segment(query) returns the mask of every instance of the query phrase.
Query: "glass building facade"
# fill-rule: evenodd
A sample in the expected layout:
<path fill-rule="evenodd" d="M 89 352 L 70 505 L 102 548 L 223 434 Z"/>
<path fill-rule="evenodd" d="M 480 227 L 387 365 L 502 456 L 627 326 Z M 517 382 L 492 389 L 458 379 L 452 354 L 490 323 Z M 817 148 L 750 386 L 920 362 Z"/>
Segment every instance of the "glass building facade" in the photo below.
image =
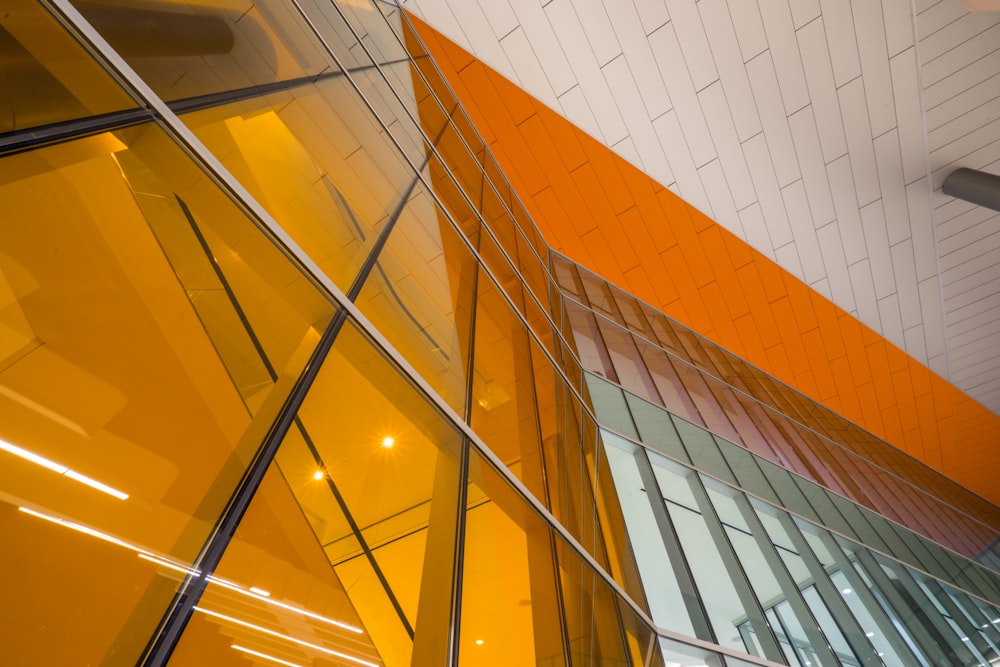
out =
<path fill-rule="evenodd" d="M 0 532 L 4 598 L 0 618 L 2 665 L 570 666 L 989 665 L 1000 662 L 1000 510 L 551 251 L 396 4 L 363 0 L 9 0 L 0 2 L 0 202 Z"/>

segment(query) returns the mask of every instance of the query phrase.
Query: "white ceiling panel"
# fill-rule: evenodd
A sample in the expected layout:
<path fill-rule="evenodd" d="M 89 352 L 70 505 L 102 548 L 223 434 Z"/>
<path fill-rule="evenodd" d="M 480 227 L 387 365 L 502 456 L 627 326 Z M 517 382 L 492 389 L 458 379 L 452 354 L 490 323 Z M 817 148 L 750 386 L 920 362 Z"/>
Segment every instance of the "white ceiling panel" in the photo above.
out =
<path fill-rule="evenodd" d="M 409 0 L 407 7 L 500 72 L 517 70 L 525 89 L 610 146 L 846 310 L 1000 415 L 1000 336 L 1000 214 L 945 197 L 940 184 L 955 167 L 1000 171 L 1000 12 L 968 13 L 959 0 L 620 0 L 511 0 L 480 12 L 457 9 L 469 0 Z M 497 47 L 520 28 L 518 53 Z M 534 68 L 522 61 L 536 57 Z"/>

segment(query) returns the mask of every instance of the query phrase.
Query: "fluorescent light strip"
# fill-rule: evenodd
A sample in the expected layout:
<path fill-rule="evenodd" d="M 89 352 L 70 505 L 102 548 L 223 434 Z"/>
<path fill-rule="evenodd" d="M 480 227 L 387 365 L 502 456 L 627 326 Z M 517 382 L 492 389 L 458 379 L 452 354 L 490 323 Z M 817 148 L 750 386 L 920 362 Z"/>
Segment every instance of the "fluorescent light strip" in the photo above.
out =
<path fill-rule="evenodd" d="M 358 634 L 365 633 L 361 628 L 314 613 L 271 598 L 259 589 L 250 588 L 249 590 L 237 584 L 210 574 L 208 580 L 219 585 L 278 607 L 349 631 Z"/>
<path fill-rule="evenodd" d="M 199 606 L 195 606 L 194 609 L 208 615 L 216 617 L 246 628 L 271 636 L 285 640 L 303 646 L 346 660 L 368 667 L 381 667 L 376 663 L 371 662 L 296 638 L 223 614 L 205 609 Z"/>
<path fill-rule="evenodd" d="M 281 659 L 247 648 L 232 643 L 231 648 L 248 654 L 257 657 L 289 667 L 304 667 L 304 666 Z"/>
<path fill-rule="evenodd" d="M 86 476 L 60 464 L 4 440 L 0 439 L 0 449 L 78 482 L 121 500 L 127 499 L 129 495 L 112 487 Z"/>
<path fill-rule="evenodd" d="M 68 469 L 65 475 L 67 477 L 97 490 L 122 500 L 128 499 L 129 495 L 125 493 L 96 480 L 76 472 L 75 470 Z"/>

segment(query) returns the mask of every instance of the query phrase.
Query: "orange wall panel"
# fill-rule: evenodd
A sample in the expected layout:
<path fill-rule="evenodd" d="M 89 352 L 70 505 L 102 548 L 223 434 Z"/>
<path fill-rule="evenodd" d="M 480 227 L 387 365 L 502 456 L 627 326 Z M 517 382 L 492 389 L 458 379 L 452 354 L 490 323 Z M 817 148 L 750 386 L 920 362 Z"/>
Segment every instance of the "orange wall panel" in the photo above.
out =
<path fill-rule="evenodd" d="M 1000 442 L 1000 419 L 908 355 L 578 128 L 481 63 L 421 21 L 411 16 L 424 45 L 435 60 L 550 246 L 817 401 L 994 502 L 1000 502 L 1000 487 L 994 480 Z"/>

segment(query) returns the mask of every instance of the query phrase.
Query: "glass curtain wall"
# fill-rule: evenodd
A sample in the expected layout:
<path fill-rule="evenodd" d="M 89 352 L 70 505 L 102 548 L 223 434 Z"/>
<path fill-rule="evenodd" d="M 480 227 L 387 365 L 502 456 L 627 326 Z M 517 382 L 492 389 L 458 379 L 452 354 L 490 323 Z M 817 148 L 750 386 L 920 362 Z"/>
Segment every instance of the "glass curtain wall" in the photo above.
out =
<path fill-rule="evenodd" d="M 0 265 L 3 298 L 0 367 L 0 514 L 6 546 L 1 556 L 9 584 L 0 622 L 5 664 L 212 665 L 660 665 L 663 652 L 722 660 L 714 651 L 657 642 L 601 451 L 596 423 L 582 400 L 582 379 L 550 315 L 547 249 L 400 14 L 389 4 L 261 0 L 172 1 L 54 0 L 40 3 L 3 2 L 3 119 L 0 126 L 0 188 L 5 206 Z"/>
<path fill-rule="evenodd" d="M 819 484 L 993 569 L 1000 569 L 996 543 L 1000 526 L 1000 509 L 904 453 L 871 435 L 660 313 L 562 257 L 553 255 L 553 268 L 565 297 L 563 326 L 576 345 L 584 368 L 616 383 L 633 393 L 770 461 Z"/>
<path fill-rule="evenodd" d="M 5 209 L 0 247 L 0 559 L 7 585 L 0 621 L 4 665 L 539 665 L 543 666 L 853 664 L 891 653 L 948 665 L 997 656 L 991 578 L 908 531 L 864 547 L 840 524 L 825 532 L 781 489 L 780 508 L 728 486 L 709 436 L 687 459 L 648 456 L 636 430 L 638 398 L 587 378 L 597 358 L 635 364 L 642 356 L 582 335 L 578 305 L 560 297 L 542 238 L 396 4 L 363 0 L 47 0 L 35 3 L 0 0 L 0 193 Z M 831 603 L 831 586 L 875 591 Z M 945 643 L 933 654 L 922 627 Z M 796 487 L 820 513 L 815 490 Z M 590 400 L 609 430 L 602 437 Z M 610 399 L 633 411 L 605 410 Z M 565 284 L 566 265 L 552 268 Z"/>
<path fill-rule="evenodd" d="M 633 420 L 644 440 L 605 430 L 602 435 L 655 624 L 742 652 L 797 667 L 812 665 L 992 665 L 998 660 L 996 619 L 1000 616 L 1000 576 L 853 504 L 746 451 L 631 395 L 614 406 L 615 387 L 593 378 L 599 416 L 623 413 Z"/>

